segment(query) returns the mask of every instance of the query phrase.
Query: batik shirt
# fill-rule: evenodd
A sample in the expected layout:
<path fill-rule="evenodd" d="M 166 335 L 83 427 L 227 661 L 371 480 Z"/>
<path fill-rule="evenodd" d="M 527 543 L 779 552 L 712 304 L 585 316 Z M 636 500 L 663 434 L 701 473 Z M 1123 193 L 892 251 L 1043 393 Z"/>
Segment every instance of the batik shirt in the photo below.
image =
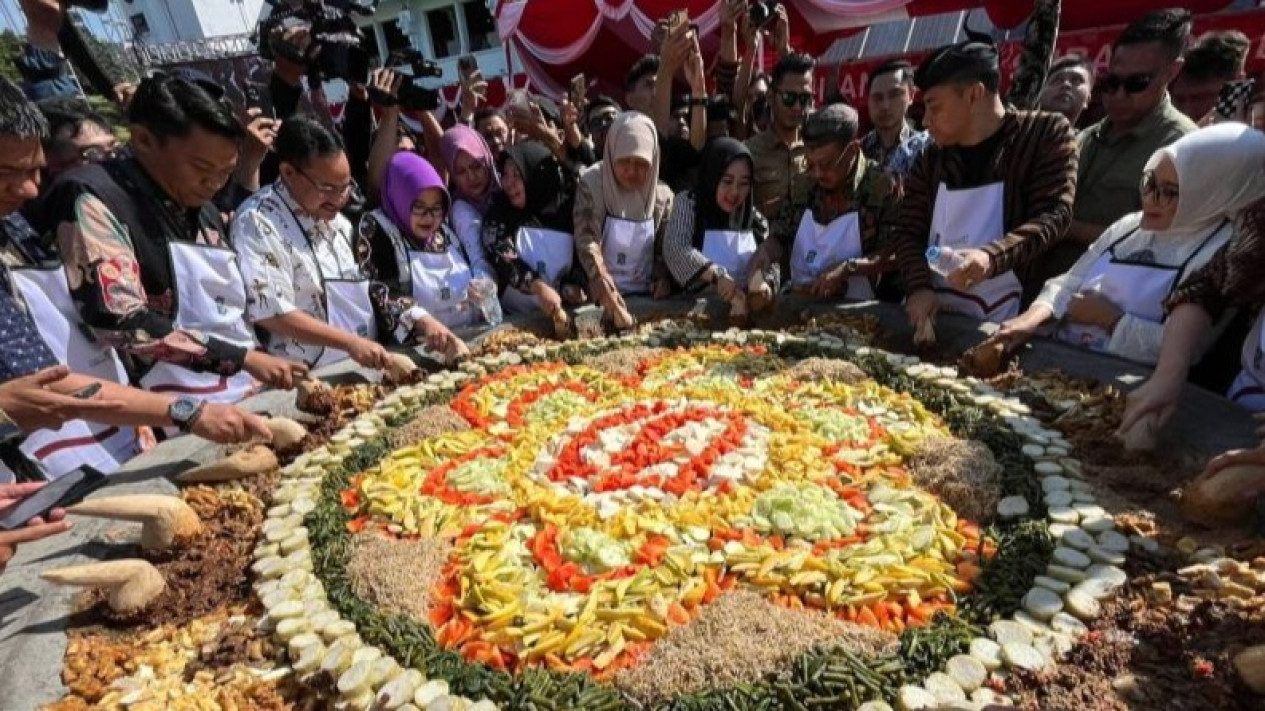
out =
<path fill-rule="evenodd" d="M 175 325 L 175 285 L 166 245 L 174 240 L 213 245 L 225 244 L 222 221 L 206 217 L 212 211 L 184 210 L 162 191 L 131 157 L 123 157 L 118 164 L 135 184 L 121 185 L 126 195 L 137 195 L 138 211 L 165 211 L 173 227 L 164 234 L 134 235 L 86 183 L 77 181 L 72 171 L 54 183 L 41 214 L 58 219 L 45 227 L 56 235 L 57 249 L 65 265 L 70 291 L 84 323 L 95 340 L 116 349 L 134 373 L 155 361 L 169 362 L 196 371 L 232 375 L 241 370 L 247 349 L 216 337 Z M 87 165 L 83 170 L 101 168 Z"/>
<path fill-rule="evenodd" d="M 352 224 L 341 214 L 332 220 L 318 220 L 303 213 L 283 183 L 279 181 L 262 189 L 242 204 L 233 222 L 232 231 L 247 292 L 247 321 L 253 324 L 299 310 L 321 321 L 327 321 L 324 279 L 363 279 L 352 243 Z M 289 337 L 267 333 L 265 329 L 257 329 L 265 349 L 273 355 L 313 363 L 323 354 L 323 346 L 303 343 Z"/>

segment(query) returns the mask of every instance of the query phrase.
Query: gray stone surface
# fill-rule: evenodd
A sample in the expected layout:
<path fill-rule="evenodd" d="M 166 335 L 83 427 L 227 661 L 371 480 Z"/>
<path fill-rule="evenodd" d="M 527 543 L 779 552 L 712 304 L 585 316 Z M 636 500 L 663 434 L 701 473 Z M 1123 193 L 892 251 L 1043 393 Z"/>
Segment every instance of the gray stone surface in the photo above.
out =
<path fill-rule="evenodd" d="M 67 534 L 23 546 L 0 579 L 0 711 L 26 711 L 55 700 L 65 692 L 59 677 L 65 650 L 65 628 L 74 590 L 49 585 L 37 577 L 42 570 L 93 561 L 108 555 L 120 545 L 119 532 L 128 528 L 116 522 L 79 518 Z M 1253 423 L 1244 411 L 1214 394 L 1191 388 L 1165 437 L 1187 448 L 1214 452 L 1255 444 Z M 215 459 L 220 448 L 189 436 L 170 441 L 128 464 L 98 496 L 176 491 L 169 478 L 193 466 Z M 1128 391 L 1146 379 L 1146 367 L 1043 340 L 1026 349 L 1022 363 L 1027 370 L 1059 368 L 1074 374 L 1111 382 Z M 911 333 L 900 307 L 874 304 L 824 306 L 791 297 L 780 304 L 778 311 L 755 324 L 766 329 L 795 323 L 802 311 L 825 312 L 833 310 L 874 313 L 897 342 L 912 350 Z M 936 326 L 941 345 L 948 351 L 962 350 L 984 339 L 992 328 L 947 315 Z M 642 317 L 705 310 L 722 325 L 723 306 L 686 298 L 664 302 L 633 298 L 629 307 Z M 293 415 L 294 393 L 268 392 L 243 403 L 251 410 L 278 415 Z M 353 364 L 343 363 L 318 371 L 317 376 L 334 381 L 377 379 L 359 372 Z M 545 319 L 519 321 L 547 330 Z M 469 330 L 460 335 L 477 341 L 484 333 Z M 420 362 L 428 363 L 427 353 L 418 353 Z"/>

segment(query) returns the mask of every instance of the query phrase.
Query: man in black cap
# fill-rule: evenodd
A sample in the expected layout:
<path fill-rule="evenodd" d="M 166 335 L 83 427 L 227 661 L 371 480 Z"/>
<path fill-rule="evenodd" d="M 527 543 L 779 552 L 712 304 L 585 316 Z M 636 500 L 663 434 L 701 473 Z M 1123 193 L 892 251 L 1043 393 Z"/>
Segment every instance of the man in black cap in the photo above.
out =
<path fill-rule="evenodd" d="M 936 145 L 926 148 L 908 177 L 894 235 L 898 259 L 908 292 L 907 313 L 923 340 L 928 340 L 936 313 L 940 308 L 997 323 L 1018 313 L 1024 301 L 1025 285 L 1033 295 L 1041 285 L 1024 283 L 1035 260 L 1063 236 L 1071 220 L 1077 165 L 1075 138 L 1067 119 L 1060 115 L 1007 109 L 998 93 L 1000 78 L 997 48 L 990 37 L 968 31 L 968 40 L 936 50 L 919 68 L 914 77 L 926 104 L 925 123 Z"/>
<path fill-rule="evenodd" d="M 882 170 L 882 166 L 865 156 L 858 140 L 859 120 L 856 110 L 840 102 L 822 108 L 807 118 L 802 135 L 806 150 L 807 174 L 814 180 L 806 201 L 792 201 L 770 219 L 770 239 L 764 243 L 772 258 L 783 262 L 784 272 L 790 274 L 793 291 L 825 299 L 867 300 L 875 298 L 875 284 L 879 275 L 896 267 L 887 247 L 898 201 L 893 178 Z M 888 252 L 886 257 L 876 256 L 879 252 Z"/>

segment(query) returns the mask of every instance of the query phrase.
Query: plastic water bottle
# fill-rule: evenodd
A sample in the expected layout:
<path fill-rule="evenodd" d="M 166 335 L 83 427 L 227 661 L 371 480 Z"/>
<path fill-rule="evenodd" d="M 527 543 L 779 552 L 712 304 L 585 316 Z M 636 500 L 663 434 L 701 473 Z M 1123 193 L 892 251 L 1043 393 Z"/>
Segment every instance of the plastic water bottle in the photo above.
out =
<path fill-rule="evenodd" d="M 931 270 L 942 276 L 946 277 L 958 268 L 964 261 L 957 251 L 951 248 L 938 245 L 930 245 L 925 253 L 928 264 Z"/>
<path fill-rule="evenodd" d="M 471 299 L 479 310 L 485 322 L 491 326 L 497 326 L 503 322 L 503 312 L 497 294 L 496 284 L 487 278 L 480 277 L 472 280 L 468 288 Z"/>

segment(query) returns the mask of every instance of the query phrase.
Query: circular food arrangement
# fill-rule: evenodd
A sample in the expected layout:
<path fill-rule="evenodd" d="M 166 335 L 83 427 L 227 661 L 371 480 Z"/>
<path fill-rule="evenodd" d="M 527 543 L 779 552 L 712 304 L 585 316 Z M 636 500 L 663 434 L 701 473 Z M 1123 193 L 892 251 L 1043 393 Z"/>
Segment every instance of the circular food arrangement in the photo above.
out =
<path fill-rule="evenodd" d="M 990 383 L 866 345 L 848 330 L 709 332 L 669 323 L 637 335 L 564 343 L 521 342 L 396 389 L 346 386 L 300 396 L 321 419 L 306 430 L 278 420 L 281 447 L 246 449 L 186 475 L 181 496 L 85 503 L 79 513 L 141 522 L 141 557 L 49 572 L 50 581 L 90 587 L 62 674 L 71 695 L 47 708 L 632 709 L 866 709 L 976 708 L 1025 702 L 1115 609 L 1132 540 L 1100 505 L 1067 437 Z"/>

